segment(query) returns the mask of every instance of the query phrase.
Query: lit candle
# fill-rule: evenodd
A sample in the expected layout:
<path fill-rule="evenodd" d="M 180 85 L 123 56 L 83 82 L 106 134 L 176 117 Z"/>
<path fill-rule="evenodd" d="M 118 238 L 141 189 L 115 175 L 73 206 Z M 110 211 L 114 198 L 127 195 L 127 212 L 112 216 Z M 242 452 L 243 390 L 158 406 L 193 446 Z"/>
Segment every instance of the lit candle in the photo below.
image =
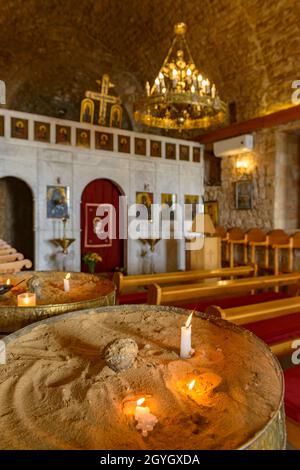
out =
<path fill-rule="evenodd" d="M 137 400 L 136 404 L 135 415 L 135 419 L 137 422 L 136 429 L 141 430 L 142 432 L 142 436 L 147 438 L 148 432 L 152 431 L 154 427 L 157 423 L 158 421 L 155 415 L 151 414 L 150 411 L 149 407 L 145 406 L 142 406 L 145 401 L 145 398 L 140 398 L 142 399 Z"/>
<path fill-rule="evenodd" d="M 7 285 L 9 286 L 11 283 L 10 279 L 7 279 L 6 284 Z"/>
<path fill-rule="evenodd" d="M 211 97 L 214 99 L 216 96 L 216 88 L 215 84 L 213 84 L 211 90 Z"/>
<path fill-rule="evenodd" d="M 181 335 L 180 354 L 180 358 L 185 359 L 191 357 L 192 350 L 191 343 L 191 323 L 193 312 L 192 312 L 188 318 L 185 325 L 181 328 Z"/>
<path fill-rule="evenodd" d="M 196 381 L 194 378 L 188 385 L 188 390 L 191 391 L 192 391 L 195 385 Z"/>
<path fill-rule="evenodd" d="M 35 293 L 22 293 L 24 294 L 19 294 L 17 297 L 17 303 L 18 307 L 32 307 L 36 306 L 36 297 Z"/>
<path fill-rule="evenodd" d="M 65 276 L 64 283 L 64 290 L 65 292 L 69 292 L 70 290 L 70 280 L 69 282 L 70 277 L 70 273 L 69 273 Z"/>

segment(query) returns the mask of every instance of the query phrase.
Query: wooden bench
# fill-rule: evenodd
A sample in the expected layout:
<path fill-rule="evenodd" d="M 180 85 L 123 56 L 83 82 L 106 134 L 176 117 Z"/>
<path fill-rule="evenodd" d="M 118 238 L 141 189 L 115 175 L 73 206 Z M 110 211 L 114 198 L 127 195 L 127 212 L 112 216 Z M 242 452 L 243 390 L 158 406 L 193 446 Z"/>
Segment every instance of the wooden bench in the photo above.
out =
<path fill-rule="evenodd" d="M 113 279 L 116 287 L 117 299 L 124 290 L 130 288 L 147 287 L 153 284 L 163 285 L 168 284 L 172 284 L 189 283 L 193 281 L 200 281 L 206 279 L 211 279 L 219 277 L 224 278 L 240 276 L 256 276 L 256 265 L 252 264 L 246 266 L 242 266 L 234 268 L 220 268 L 212 270 L 200 270 L 164 273 L 160 273 L 144 275 L 133 275 L 125 276 L 119 272 L 115 272 Z"/>
<path fill-rule="evenodd" d="M 248 323 L 256 322 L 291 314 L 300 313 L 300 296 L 266 302 L 227 309 L 223 309 L 218 306 L 212 305 L 206 309 L 206 313 L 211 315 L 218 316 L 226 320 L 239 325 L 244 325 Z"/>
<path fill-rule="evenodd" d="M 195 301 L 207 297 L 216 296 L 223 297 L 240 293 L 244 294 L 258 290 L 262 290 L 270 288 L 277 288 L 283 286 L 292 286 L 292 295 L 296 295 L 300 290 L 300 271 L 295 273 L 285 274 L 274 276 L 262 276 L 250 278 L 233 280 L 224 280 L 207 284 L 195 284 L 161 287 L 157 284 L 149 286 L 147 300 L 149 304 L 160 305 L 178 304 L 189 301 Z"/>
<path fill-rule="evenodd" d="M 23 259 L 18 261 L 5 263 L 0 264 L 0 274 L 11 274 L 19 272 L 24 268 L 29 269 L 33 266 L 31 261 L 27 259 Z"/>

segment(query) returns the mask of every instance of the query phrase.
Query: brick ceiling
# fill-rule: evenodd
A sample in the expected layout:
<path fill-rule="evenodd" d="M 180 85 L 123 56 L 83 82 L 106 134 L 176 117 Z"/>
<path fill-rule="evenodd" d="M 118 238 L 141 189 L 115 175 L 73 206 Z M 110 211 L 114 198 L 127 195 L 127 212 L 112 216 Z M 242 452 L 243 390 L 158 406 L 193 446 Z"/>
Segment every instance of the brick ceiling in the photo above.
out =
<path fill-rule="evenodd" d="M 0 78 L 7 82 L 7 108 L 57 116 L 62 109 L 66 118 L 78 119 L 80 100 L 87 88 L 97 89 L 96 81 L 105 71 L 110 74 L 118 92 L 130 109 L 133 93 L 141 91 L 147 79 L 153 80 L 168 50 L 172 36 L 174 23 L 181 20 L 188 24 L 188 38 L 194 59 L 199 68 L 216 84 L 222 98 L 227 102 L 236 101 L 239 120 L 255 116 L 288 102 L 291 94 L 291 80 L 300 79 L 300 0 L 81 0 L 0 0 Z"/>

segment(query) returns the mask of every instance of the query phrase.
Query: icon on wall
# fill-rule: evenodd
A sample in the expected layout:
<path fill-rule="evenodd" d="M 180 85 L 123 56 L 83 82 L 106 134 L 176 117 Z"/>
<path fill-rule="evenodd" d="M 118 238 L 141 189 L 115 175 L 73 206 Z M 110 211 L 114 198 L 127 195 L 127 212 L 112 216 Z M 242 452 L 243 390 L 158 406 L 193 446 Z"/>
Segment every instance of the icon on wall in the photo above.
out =
<path fill-rule="evenodd" d="M 47 186 L 47 218 L 58 219 L 69 218 L 69 200 L 70 200 L 69 196 L 70 190 L 69 192 L 69 187 L 63 186 Z"/>
<path fill-rule="evenodd" d="M 235 184 L 235 208 L 239 210 L 251 210 L 253 206 L 253 185 L 252 181 L 248 180 L 240 180 L 242 181 L 237 181 Z"/>
<path fill-rule="evenodd" d="M 218 201 L 205 201 L 204 204 L 204 212 L 205 214 L 209 214 L 213 223 L 215 227 L 219 225 L 219 206 Z"/>

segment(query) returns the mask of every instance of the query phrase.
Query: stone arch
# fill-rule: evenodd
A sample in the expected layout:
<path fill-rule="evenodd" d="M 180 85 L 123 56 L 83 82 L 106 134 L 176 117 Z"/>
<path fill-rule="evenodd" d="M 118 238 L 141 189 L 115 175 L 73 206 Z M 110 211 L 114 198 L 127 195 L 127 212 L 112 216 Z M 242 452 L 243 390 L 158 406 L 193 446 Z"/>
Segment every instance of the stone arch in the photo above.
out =
<path fill-rule="evenodd" d="M 34 262 L 34 198 L 33 191 L 29 184 L 21 178 L 14 176 L 4 176 L 0 178 L 0 236 L 20 252 L 27 258 Z"/>

